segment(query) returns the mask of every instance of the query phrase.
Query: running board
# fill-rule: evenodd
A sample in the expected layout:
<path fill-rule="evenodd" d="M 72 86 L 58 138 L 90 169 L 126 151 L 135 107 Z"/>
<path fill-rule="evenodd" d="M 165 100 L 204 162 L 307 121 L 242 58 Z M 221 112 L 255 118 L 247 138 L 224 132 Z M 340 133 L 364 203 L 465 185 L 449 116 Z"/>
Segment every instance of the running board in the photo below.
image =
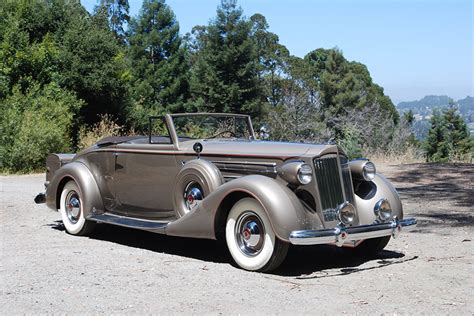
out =
<path fill-rule="evenodd" d="M 120 226 L 137 229 L 150 231 L 165 234 L 165 229 L 169 222 L 164 222 L 148 220 L 139 219 L 116 215 L 112 214 L 105 213 L 103 214 L 93 214 L 87 217 L 87 219 L 101 223 L 105 223 Z"/>

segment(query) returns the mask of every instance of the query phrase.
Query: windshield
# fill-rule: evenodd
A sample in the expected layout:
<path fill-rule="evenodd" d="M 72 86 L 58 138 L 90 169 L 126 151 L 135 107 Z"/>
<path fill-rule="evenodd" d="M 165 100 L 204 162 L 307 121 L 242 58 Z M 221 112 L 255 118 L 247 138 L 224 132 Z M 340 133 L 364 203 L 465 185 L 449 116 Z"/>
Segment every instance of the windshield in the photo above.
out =
<path fill-rule="evenodd" d="M 172 115 L 173 122 L 177 135 L 180 139 L 184 138 L 195 139 L 209 139 L 213 138 L 240 139 L 250 139 L 253 135 L 253 131 L 250 125 L 250 119 L 246 116 L 231 115 L 219 114 L 188 114 L 184 115 Z"/>

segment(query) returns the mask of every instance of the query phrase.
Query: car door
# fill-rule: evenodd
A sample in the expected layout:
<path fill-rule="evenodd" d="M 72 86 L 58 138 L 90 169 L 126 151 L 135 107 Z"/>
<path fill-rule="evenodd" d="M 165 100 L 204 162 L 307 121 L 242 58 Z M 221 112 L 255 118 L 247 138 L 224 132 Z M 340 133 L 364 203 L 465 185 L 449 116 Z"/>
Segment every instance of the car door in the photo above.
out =
<path fill-rule="evenodd" d="M 152 219 L 163 219 L 174 217 L 172 199 L 172 190 L 173 182 L 177 173 L 177 165 L 175 157 L 175 150 L 173 146 L 168 144 L 119 144 L 115 150 L 114 192 L 116 203 L 116 211 L 127 216 Z"/>
<path fill-rule="evenodd" d="M 116 212 L 133 217 L 152 219 L 171 219 L 175 217 L 173 206 L 173 184 L 178 171 L 177 164 L 175 157 L 178 151 L 178 141 L 173 127 L 170 115 L 163 117 L 150 117 L 148 137 L 138 138 L 130 142 L 117 145 L 114 153 L 115 157 L 114 177 L 114 194 L 116 205 Z"/>

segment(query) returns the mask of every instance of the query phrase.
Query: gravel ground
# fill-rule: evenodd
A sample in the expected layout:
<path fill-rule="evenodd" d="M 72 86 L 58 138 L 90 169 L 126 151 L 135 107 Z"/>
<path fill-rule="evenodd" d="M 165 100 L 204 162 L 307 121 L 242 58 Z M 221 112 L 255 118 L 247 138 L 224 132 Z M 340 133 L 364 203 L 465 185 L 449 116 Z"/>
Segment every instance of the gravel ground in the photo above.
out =
<path fill-rule="evenodd" d="M 13 176 L 0 176 L 0 314 L 75 313 L 130 313 L 283 314 L 295 313 L 342 314 L 474 314 L 472 295 L 474 291 L 473 268 L 473 199 L 474 165 L 444 165 L 412 164 L 414 165 L 384 166 L 382 170 L 397 186 L 405 206 L 405 216 L 416 216 L 420 223 L 416 231 L 404 234 L 389 243 L 386 249 L 376 259 L 366 260 L 353 258 L 341 249 L 327 246 L 291 248 L 287 260 L 274 274 L 249 273 L 231 266 L 229 255 L 224 247 L 213 241 L 169 237 L 118 227 L 100 225 L 91 237 L 74 237 L 65 233 L 59 214 L 33 202 L 34 195 L 42 190 L 43 175 Z"/>

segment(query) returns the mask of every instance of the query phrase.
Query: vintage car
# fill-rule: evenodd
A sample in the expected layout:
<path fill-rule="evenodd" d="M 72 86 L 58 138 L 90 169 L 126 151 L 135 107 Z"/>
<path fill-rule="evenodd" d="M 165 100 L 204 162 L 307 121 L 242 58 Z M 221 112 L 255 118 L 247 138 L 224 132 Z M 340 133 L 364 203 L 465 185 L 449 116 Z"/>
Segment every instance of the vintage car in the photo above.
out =
<path fill-rule="evenodd" d="M 243 269 L 254 271 L 270 271 L 278 267 L 286 257 L 289 244 L 300 245 L 331 244 L 354 248 L 350 251 L 363 255 L 371 255 L 381 251 L 392 237 L 396 237 L 402 229 L 407 230 L 416 227 L 416 219 L 403 219 L 402 205 L 396 190 L 383 176 L 377 173 L 373 163 L 365 159 L 349 161 L 343 151 L 333 144 L 286 143 L 257 140 L 249 116 L 244 115 L 195 113 L 166 115 L 162 117 L 150 117 L 148 136 L 107 137 L 77 154 L 52 154 L 47 157 L 46 191 L 35 198 L 36 203 L 46 203 L 52 210 L 59 210 L 66 231 L 73 235 L 89 234 L 97 222 L 134 228 L 167 235 L 225 240 L 229 251 L 236 264 Z"/>

